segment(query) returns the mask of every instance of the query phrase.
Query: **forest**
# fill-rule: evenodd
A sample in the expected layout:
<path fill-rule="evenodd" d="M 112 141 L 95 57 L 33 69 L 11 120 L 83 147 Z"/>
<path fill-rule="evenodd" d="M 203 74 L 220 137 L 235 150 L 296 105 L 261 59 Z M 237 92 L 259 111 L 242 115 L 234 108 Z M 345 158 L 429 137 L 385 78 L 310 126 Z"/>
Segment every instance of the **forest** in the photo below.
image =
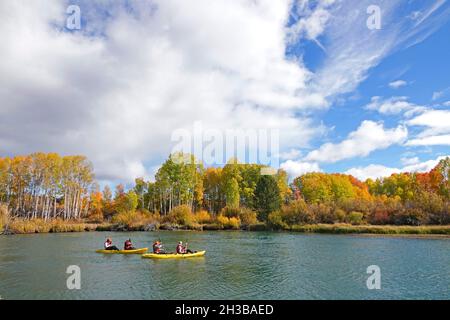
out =
<path fill-rule="evenodd" d="M 421 226 L 426 225 L 450 225 L 450 158 L 442 159 L 434 169 L 425 173 L 402 173 L 375 180 L 360 181 L 351 175 L 316 172 L 302 175 L 289 182 L 287 173 L 281 169 L 274 175 L 261 175 L 263 166 L 256 164 L 242 164 L 232 158 L 224 167 L 205 167 L 190 154 L 172 154 L 161 166 L 151 182 L 137 177 L 134 185 L 127 188 L 120 183 L 112 189 L 107 185 L 101 190 L 95 180 L 93 166 L 85 156 L 63 156 L 53 153 L 36 153 L 32 155 L 0 158 L 0 228 L 23 229 L 31 224 L 33 230 L 38 222 L 40 226 L 68 223 L 91 223 L 108 228 L 121 226 L 129 230 L 142 230 L 148 227 L 166 229 L 184 228 L 197 230 L 238 229 L 280 229 L 291 230 L 306 225 L 325 224 Z M 55 230 L 50 227 L 44 230 Z"/>

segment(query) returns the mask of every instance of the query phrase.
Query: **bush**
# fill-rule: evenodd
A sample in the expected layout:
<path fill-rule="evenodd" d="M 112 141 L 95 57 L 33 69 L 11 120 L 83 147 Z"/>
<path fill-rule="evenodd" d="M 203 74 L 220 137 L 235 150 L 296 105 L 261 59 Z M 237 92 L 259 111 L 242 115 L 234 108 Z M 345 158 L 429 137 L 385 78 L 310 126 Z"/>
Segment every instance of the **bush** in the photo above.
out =
<path fill-rule="evenodd" d="M 113 216 L 111 221 L 112 223 L 126 226 L 130 228 L 134 227 L 143 226 L 149 224 L 154 223 L 159 221 L 157 215 L 153 215 L 147 212 L 137 211 L 128 211 L 122 212 L 117 214 Z"/>
<path fill-rule="evenodd" d="M 376 225 L 386 225 L 392 223 L 392 220 L 390 214 L 385 210 L 381 208 L 379 210 L 378 208 L 370 215 L 369 220 L 370 223 Z"/>
<path fill-rule="evenodd" d="M 181 225 L 185 226 L 194 224 L 195 222 L 195 217 L 193 213 L 192 212 L 190 207 L 186 205 L 182 205 L 175 207 L 170 211 L 168 215 L 163 218 L 163 222 Z"/>
<path fill-rule="evenodd" d="M 426 214 L 419 208 L 412 208 L 408 209 L 404 209 L 399 211 L 394 217 L 394 223 L 397 225 L 407 225 L 418 226 L 422 224 L 426 221 Z"/>
<path fill-rule="evenodd" d="M 258 221 L 256 212 L 248 208 L 242 207 L 244 208 L 236 208 L 224 207 L 221 211 L 219 215 L 221 215 L 228 218 L 235 218 L 239 219 L 241 224 L 245 226 L 247 226 L 251 224 L 256 224 Z"/>
<path fill-rule="evenodd" d="M 361 198 L 357 198 L 353 199 L 346 199 L 338 202 L 338 207 L 346 212 L 350 212 L 354 211 L 357 212 L 361 212 L 367 214 L 372 210 L 374 204 L 372 200 Z"/>
<path fill-rule="evenodd" d="M 9 212 L 8 207 L 4 204 L 0 204 L 0 233 L 4 231 L 2 230 L 7 226 L 9 219 Z"/>
<path fill-rule="evenodd" d="M 103 212 L 100 210 L 95 210 L 91 212 L 87 218 L 87 221 L 90 223 L 102 223 L 104 219 Z"/>
<path fill-rule="evenodd" d="M 317 223 L 332 224 L 337 220 L 336 215 L 335 217 L 335 212 L 332 207 L 326 204 L 321 203 L 319 204 L 312 204 L 310 208 L 313 213 L 314 217 L 314 219 Z"/>
<path fill-rule="evenodd" d="M 222 215 L 218 215 L 216 219 L 219 226 L 224 229 L 234 229 L 236 230 L 240 228 L 240 222 L 239 218 L 233 217 L 229 218 Z"/>
<path fill-rule="evenodd" d="M 198 223 L 203 224 L 207 224 L 211 223 L 212 219 L 211 215 L 206 211 L 205 210 L 201 210 L 195 214 L 195 221 Z"/>
<path fill-rule="evenodd" d="M 348 222 L 352 224 L 353 225 L 361 225 L 363 222 L 364 214 L 360 212 L 352 211 L 348 216 Z"/>
<path fill-rule="evenodd" d="M 302 198 L 297 200 L 293 201 L 287 205 L 283 206 L 280 213 L 282 221 L 286 224 L 290 226 L 297 224 L 305 224 L 314 222 L 314 215 L 308 207 L 306 203 Z M 279 219 L 274 217 L 272 218 Z"/>
<path fill-rule="evenodd" d="M 221 211 L 219 215 L 222 215 L 228 218 L 229 218 L 233 217 L 238 218 L 240 214 L 240 210 L 242 209 L 238 208 L 231 207 L 225 206 Z"/>
<path fill-rule="evenodd" d="M 445 212 L 446 206 L 442 198 L 437 195 L 438 194 L 427 192 L 422 192 L 420 195 L 420 200 L 413 204 L 416 207 L 427 213 L 428 213 L 429 220 L 428 223 L 433 224 L 444 224 L 448 223 L 448 213 Z"/>
<path fill-rule="evenodd" d="M 236 230 L 240 228 L 241 223 L 239 218 L 231 217 L 233 218 L 229 218 L 228 228 L 232 229 Z"/>
<path fill-rule="evenodd" d="M 275 211 L 269 214 L 267 223 L 269 228 L 276 230 L 286 229 L 287 228 L 287 224 L 284 222 L 280 211 Z"/>
<path fill-rule="evenodd" d="M 257 213 L 254 211 L 250 209 L 246 208 L 241 208 L 239 214 L 239 219 L 242 225 L 245 226 L 254 225 L 258 223 L 257 217 Z"/>
<path fill-rule="evenodd" d="M 336 217 L 336 221 L 340 223 L 342 223 L 346 221 L 346 219 L 347 213 L 343 210 L 338 208 L 338 209 L 335 210 L 334 215 Z"/>

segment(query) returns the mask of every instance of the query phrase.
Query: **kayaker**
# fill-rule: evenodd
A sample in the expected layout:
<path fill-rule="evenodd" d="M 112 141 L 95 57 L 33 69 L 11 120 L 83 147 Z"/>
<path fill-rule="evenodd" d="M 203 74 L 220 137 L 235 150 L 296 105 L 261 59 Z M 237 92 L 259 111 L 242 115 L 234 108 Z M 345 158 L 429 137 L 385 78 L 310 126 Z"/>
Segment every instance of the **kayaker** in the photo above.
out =
<path fill-rule="evenodd" d="M 131 239 L 129 239 L 125 241 L 124 246 L 124 250 L 135 250 L 135 249 L 132 244 Z"/>
<path fill-rule="evenodd" d="M 179 241 L 179 242 L 176 248 L 176 253 L 179 254 L 194 253 L 194 252 L 188 249 L 187 250 L 187 245 L 185 246 L 184 247 L 182 241 Z"/>
<path fill-rule="evenodd" d="M 116 246 L 112 245 L 112 240 L 111 238 L 107 238 L 104 244 L 105 251 L 106 250 L 119 250 Z"/>
<path fill-rule="evenodd" d="M 165 253 L 164 250 L 163 246 L 161 242 L 162 241 L 157 240 L 153 245 L 153 253 L 157 254 L 161 254 Z"/>

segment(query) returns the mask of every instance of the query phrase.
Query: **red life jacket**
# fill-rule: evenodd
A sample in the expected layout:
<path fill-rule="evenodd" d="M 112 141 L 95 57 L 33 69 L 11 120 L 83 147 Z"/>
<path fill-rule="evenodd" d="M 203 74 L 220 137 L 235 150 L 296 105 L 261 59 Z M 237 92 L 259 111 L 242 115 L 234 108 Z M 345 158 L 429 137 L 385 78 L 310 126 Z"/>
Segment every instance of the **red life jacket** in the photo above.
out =
<path fill-rule="evenodd" d="M 178 254 L 182 254 L 186 252 L 184 252 L 184 248 L 183 246 L 179 244 L 178 246 L 177 244 L 176 251 Z"/>

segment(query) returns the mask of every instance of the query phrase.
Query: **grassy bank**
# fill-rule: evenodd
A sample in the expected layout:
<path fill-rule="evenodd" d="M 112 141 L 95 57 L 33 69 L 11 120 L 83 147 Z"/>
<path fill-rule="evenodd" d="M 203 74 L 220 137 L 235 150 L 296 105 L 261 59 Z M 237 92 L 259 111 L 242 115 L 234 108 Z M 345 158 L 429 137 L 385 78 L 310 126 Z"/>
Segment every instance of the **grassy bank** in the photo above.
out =
<path fill-rule="evenodd" d="M 345 234 L 377 234 L 400 235 L 450 235 L 450 226 L 395 226 L 389 225 L 385 226 L 373 225 L 360 225 L 338 224 L 318 224 L 316 225 L 298 225 L 288 228 L 287 230 L 296 232 L 307 233 Z"/>
<path fill-rule="evenodd" d="M 40 219 L 32 220 L 26 220 L 16 219 L 2 226 L 5 234 L 22 234 L 45 233 L 79 232 L 94 231 L 151 231 L 164 230 L 171 231 L 180 230 L 203 231 L 237 230 L 244 231 L 271 231 L 264 223 L 257 223 L 238 228 L 230 225 L 222 225 L 215 223 L 182 225 L 170 223 L 165 223 L 137 224 L 131 225 L 112 223 L 106 223 L 96 224 L 82 221 L 72 222 L 60 220 L 46 221 Z M 303 233 L 339 234 L 358 234 L 389 235 L 446 235 L 450 236 L 450 226 L 392 226 L 336 224 L 312 224 L 308 225 L 296 225 L 282 230 Z"/>
<path fill-rule="evenodd" d="M 54 233 L 75 232 L 94 231 L 98 228 L 96 224 L 87 223 L 80 221 L 70 221 L 57 220 L 47 221 L 40 219 L 29 220 L 19 219 L 14 219 L 7 224 L 3 226 L 3 234 L 21 234 L 44 233 Z"/>

